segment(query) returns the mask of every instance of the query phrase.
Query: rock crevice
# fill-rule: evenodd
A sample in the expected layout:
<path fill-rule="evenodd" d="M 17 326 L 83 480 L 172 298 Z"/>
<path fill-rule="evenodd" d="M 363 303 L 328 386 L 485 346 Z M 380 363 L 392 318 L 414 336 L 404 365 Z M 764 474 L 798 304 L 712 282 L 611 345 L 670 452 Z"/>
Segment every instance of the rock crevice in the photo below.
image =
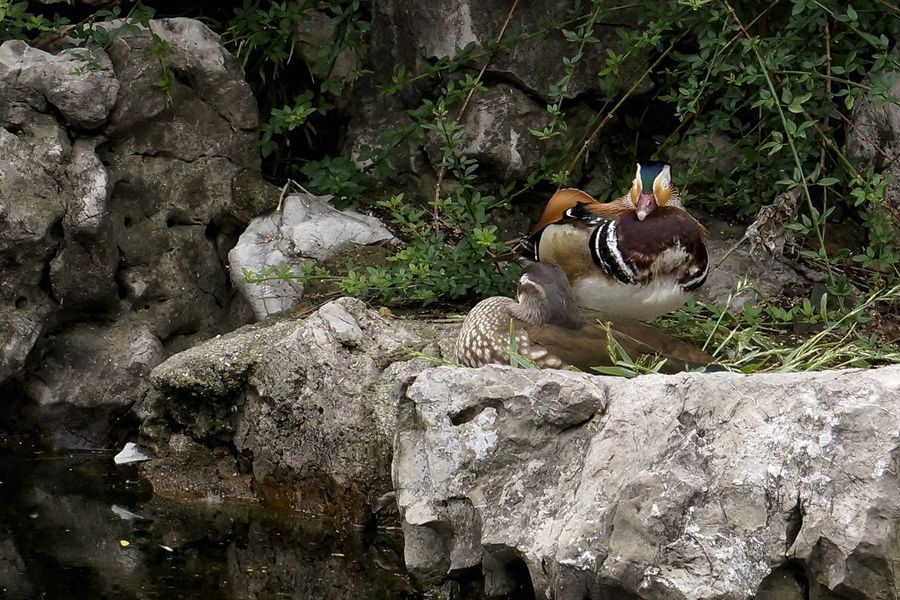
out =
<path fill-rule="evenodd" d="M 453 562 L 480 567 L 500 591 L 514 585 L 489 552 L 495 547 L 523 562 L 538 596 L 604 598 L 608 596 L 657 599 L 782 598 L 763 595 L 770 586 L 795 587 L 800 595 L 783 597 L 892 598 L 900 591 L 892 573 L 896 527 L 900 513 L 900 487 L 894 471 L 899 437 L 894 416 L 900 408 L 900 367 L 838 373 L 744 376 L 730 374 L 658 376 L 621 380 L 571 373 L 488 367 L 476 370 L 437 368 L 419 374 L 402 399 L 419 418 L 401 421 L 395 444 L 393 479 L 408 539 L 431 538 L 431 545 L 413 541 L 406 545 L 406 564 L 422 582 L 439 581 L 453 573 Z M 468 502 L 475 513 L 462 515 L 449 509 L 449 502 Z M 472 405 L 482 410 L 455 424 L 454 416 Z M 523 389 L 539 401 L 523 401 Z M 803 578 L 783 575 L 800 568 Z"/>

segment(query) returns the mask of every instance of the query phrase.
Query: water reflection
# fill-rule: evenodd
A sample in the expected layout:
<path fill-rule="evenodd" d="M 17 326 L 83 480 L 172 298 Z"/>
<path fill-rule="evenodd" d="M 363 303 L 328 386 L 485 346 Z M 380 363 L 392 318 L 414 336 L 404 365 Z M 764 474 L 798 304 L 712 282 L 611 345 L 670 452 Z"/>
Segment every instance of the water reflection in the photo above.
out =
<path fill-rule="evenodd" d="M 135 467 L 112 465 L 112 454 L 80 453 L 61 456 L 0 454 L 0 597 L 15 600 L 36 598 L 195 599 L 382 599 L 418 598 L 401 572 L 402 540 L 396 531 L 335 530 L 320 522 L 270 514 L 260 508 L 217 505 L 186 507 L 153 498 L 150 489 L 137 478 Z"/>

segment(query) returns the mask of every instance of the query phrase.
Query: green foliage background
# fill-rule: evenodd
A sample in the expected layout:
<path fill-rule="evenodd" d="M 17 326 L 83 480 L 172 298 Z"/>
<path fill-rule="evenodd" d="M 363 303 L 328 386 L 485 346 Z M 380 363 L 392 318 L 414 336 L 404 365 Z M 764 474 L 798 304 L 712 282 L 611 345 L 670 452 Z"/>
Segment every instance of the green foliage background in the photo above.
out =
<path fill-rule="evenodd" d="M 823 0 L 720 2 L 693 0 L 640 3 L 642 26 L 618 30 L 623 52 L 607 49 L 604 63 L 591 66 L 602 107 L 581 130 L 568 124 L 566 93 L 590 46 L 600 42 L 596 28 L 619 9 L 607 2 L 573 0 L 566 22 L 547 24 L 545 30 L 515 31 L 480 46 L 471 45 L 415 74 L 399 68 L 380 94 L 399 94 L 413 86 L 421 98 L 408 112 L 415 124 L 387 132 L 378 149 L 360 158 L 374 164 L 364 174 L 339 155 L 302 158 L 303 137 L 316 140 L 316 127 L 311 115 L 328 115 L 345 88 L 330 76 L 329 66 L 345 47 L 366 56 L 367 6 L 358 1 L 325 3 L 336 25 L 332 44 L 323 47 L 315 63 L 306 64 L 312 77 L 293 93 L 293 103 L 272 110 L 263 134 L 263 151 L 278 156 L 270 168 L 273 174 L 294 177 L 314 192 L 335 194 L 340 203 L 385 208 L 408 242 L 389 268 L 354 271 L 342 282 L 347 291 L 390 303 L 448 300 L 503 291 L 516 271 L 499 278 L 492 265 L 508 256 L 490 216 L 494 210 L 509 210 L 512 199 L 537 189 L 545 195 L 556 185 L 579 185 L 573 173 L 581 147 L 609 123 L 609 114 L 621 113 L 617 134 L 630 143 L 612 158 L 621 184 L 608 195 L 624 190 L 635 155 L 681 153 L 698 137 L 713 134 L 726 137 L 737 166 L 726 173 L 704 169 L 708 161 L 697 160 L 688 171 L 675 174 L 688 204 L 721 215 L 748 221 L 780 191 L 801 188 L 804 201 L 803 215 L 789 226 L 810 240 L 801 253 L 828 272 L 830 293 L 838 297 L 849 294 L 848 265 L 857 285 L 895 279 L 898 261 L 892 214 L 884 208 L 887 180 L 874 172 L 861 170 L 842 150 L 848 132 L 849 112 L 863 93 L 873 102 L 898 102 L 888 94 L 898 63 L 896 47 L 900 26 L 898 10 L 882 0 L 861 0 L 851 3 Z M 548 149 L 542 168 L 527 179 L 502 186 L 461 149 L 466 135 L 454 117 L 467 96 L 484 90 L 475 74 L 497 51 L 561 29 L 572 51 L 561 57 L 564 77 L 547 83 L 549 124 L 531 131 Z M 284 64 L 297 58 L 284 50 L 298 41 L 268 24 L 303 19 L 302 3 L 263 10 L 252 3 L 237 11 L 229 29 L 235 50 L 244 58 L 249 77 L 258 81 L 263 107 L 289 93 L 278 86 L 266 85 Z M 423 189 L 410 191 L 391 179 L 391 170 L 404 144 L 423 143 L 428 132 L 437 133 L 443 145 L 445 178 L 433 198 Z M 865 234 L 866 246 L 826 253 L 828 219 L 857 221 Z M 652 94 L 633 95 L 638 84 L 651 77 L 655 84 Z M 646 116 L 663 113 L 673 117 L 660 123 Z M 862 277 L 852 266 L 869 270 Z"/>
<path fill-rule="evenodd" d="M 247 1 L 211 15 L 200 4 L 193 10 L 216 30 L 240 61 L 259 102 L 262 121 L 260 147 L 266 176 L 281 185 L 288 177 L 315 193 L 334 194 L 336 205 L 374 211 L 390 223 L 405 245 L 382 266 L 354 267 L 331 273 L 312 267 L 298 274 L 276 267 L 249 277 L 331 278 L 345 292 L 390 305 L 467 301 L 510 290 L 518 269 L 509 252 L 515 241 L 498 226 L 505 211 L 518 210 L 521 199 L 542 201 L 559 185 L 580 186 L 598 136 L 618 141 L 605 158 L 612 166 L 614 181 L 607 198 L 623 193 L 637 157 L 696 154 L 695 141 L 712 135 L 726 140 L 733 166 L 724 171 L 709 168 L 714 156 L 700 156 L 675 177 L 686 203 L 716 216 L 747 223 L 782 191 L 799 190 L 803 206 L 797 222 L 784 224 L 801 236 L 798 258 L 827 274 L 828 297 L 837 302 L 808 310 L 765 307 L 765 315 L 748 315 L 743 324 L 823 320 L 833 323 L 852 312 L 852 288 L 879 294 L 899 282 L 896 212 L 886 201 L 887 178 L 861 166 L 843 151 L 851 126 L 850 112 L 859 101 L 898 104 L 889 91 L 900 70 L 900 10 L 888 0 L 677 0 L 637 2 L 638 26 L 617 28 L 618 41 L 599 63 L 586 61 L 592 46 L 601 43 L 601 29 L 624 8 L 602 0 L 572 0 L 563 22 L 530 24 L 529 31 L 515 25 L 491 39 L 426 64 L 416 73 L 398 66 L 390 81 L 378 81 L 369 64 L 372 8 L 368 0 Z M 563 35 L 568 51 L 559 57 L 561 78 L 546 82 L 547 118 L 530 132 L 546 149 L 540 167 L 522 180 L 504 181 L 463 151 L 466 133 L 457 116 L 470 97 L 486 89 L 478 73 L 497 53 L 540 36 Z M 90 26 L 95 21 L 126 16 L 124 27 L 147 22 L 155 10 L 139 3 L 119 3 L 98 13 L 59 16 L 35 3 L 0 0 L 0 39 L 47 40 L 65 29 L 89 46 L 107 46 L 109 33 Z M 357 90 L 372 90 L 405 106 L 409 121 L 386 131 L 353 162 L 347 158 L 344 137 Z M 415 180 L 397 175 L 409 149 L 435 139 L 441 144 L 441 163 L 432 165 L 435 177 Z M 571 119 L 573 102 L 566 99 L 573 79 L 587 68 L 594 83 L 591 104 L 597 108 L 587 121 Z M 832 223 L 856 223 L 863 243 L 858 248 L 829 243 Z M 312 48 L 303 49 L 312 30 L 325 33 Z M 161 90 L 168 77 L 161 47 Z M 868 318 L 857 310 L 853 324 Z"/>

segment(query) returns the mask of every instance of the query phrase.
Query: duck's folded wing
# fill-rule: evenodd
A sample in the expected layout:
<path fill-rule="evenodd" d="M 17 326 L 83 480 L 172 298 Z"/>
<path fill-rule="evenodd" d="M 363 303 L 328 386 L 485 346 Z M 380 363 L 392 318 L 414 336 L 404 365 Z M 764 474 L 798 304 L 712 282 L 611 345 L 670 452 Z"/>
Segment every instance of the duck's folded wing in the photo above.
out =
<path fill-rule="evenodd" d="M 713 358 L 695 347 L 649 326 L 629 322 L 624 324 L 612 323 L 609 329 L 599 324 L 589 324 L 576 331 L 548 325 L 537 326 L 529 325 L 527 331 L 532 346 L 541 346 L 563 362 L 588 372 L 594 366 L 610 366 L 623 357 L 610 350 L 609 334 L 633 361 L 644 355 L 657 355 L 667 360 L 660 371 L 667 373 L 674 373 L 703 367 L 713 362 Z"/>
<path fill-rule="evenodd" d="M 619 318 L 614 320 L 599 318 L 600 324 L 609 322 L 613 331 L 622 338 L 633 340 L 637 347 L 642 348 L 641 352 L 647 354 L 654 354 L 667 358 L 668 362 L 678 367 L 678 371 L 702 367 L 713 363 L 715 359 L 710 355 L 694 345 L 683 341 L 651 325 L 637 321 Z M 599 313 L 585 312 L 585 317 L 589 319 L 597 317 Z"/>
<path fill-rule="evenodd" d="M 549 226 L 572 225 L 590 231 L 603 221 L 616 219 L 624 212 L 631 208 L 625 199 L 621 198 L 609 203 L 600 203 L 587 193 L 573 188 L 565 188 L 556 192 L 547 203 L 539 220 L 521 240 L 521 252 L 524 257 L 536 261 L 545 261 L 539 249 L 543 235 Z"/>

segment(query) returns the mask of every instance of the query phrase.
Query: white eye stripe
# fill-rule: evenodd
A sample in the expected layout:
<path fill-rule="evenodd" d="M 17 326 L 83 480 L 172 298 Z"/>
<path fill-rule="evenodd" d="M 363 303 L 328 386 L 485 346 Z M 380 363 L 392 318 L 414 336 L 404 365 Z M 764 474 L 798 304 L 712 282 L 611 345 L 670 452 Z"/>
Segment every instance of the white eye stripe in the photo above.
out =
<path fill-rule="evenodd" d="M 661 190 L 668 190 L 671 184 L 671 180 L 669 167 L 665 166 L 660 173 L 656 178 L 654 182 L 655 185 L 658 184 Z"/>

